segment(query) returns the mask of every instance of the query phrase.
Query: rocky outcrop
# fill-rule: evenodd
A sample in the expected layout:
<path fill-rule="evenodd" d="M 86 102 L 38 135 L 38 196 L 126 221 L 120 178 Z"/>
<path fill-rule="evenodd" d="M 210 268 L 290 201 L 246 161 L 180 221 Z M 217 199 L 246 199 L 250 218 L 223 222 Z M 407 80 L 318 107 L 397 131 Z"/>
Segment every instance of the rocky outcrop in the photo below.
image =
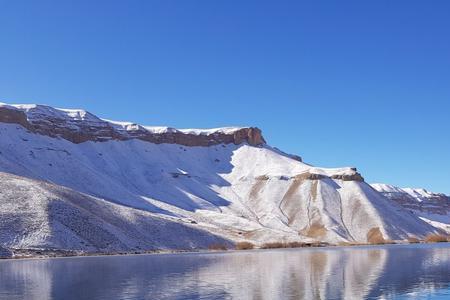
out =
<path fill-rule="evenodd" d="M 350 175 L 349 174 L 337 175 L 339 174 L 333 175 L 331 177 L 332 179 L 336 179 L 346 181 L 356 181 L 363 182 L 364 180 L 364 179 L 360 173 L 356 172 L 355 173 Z"/>
<path fill-rule="evenodd" d="M 238 144 L 245 142 L 249 143 L 251 145 L 256 145 L 265 144 L 265 141 L 262 135 L 262 133 L 260 129 L 255 127 L 252 127 L 248 128 L 243 128 L 234 132 L 233 137 L 233 143 Z"/>
<path fill-rule="evenodd" d="M 303 162 L 302 158 L 298 155 L 292 154 L 288 154 L 289 156 L 290 157 L 295 160 L 301 162 Z"/>
<path fill-rule="evenodd" d="M 188 146 L 208 146 L 220 144 L 230 144 L 232 143 L 237 145 L 245 142 L 253 146 L 258 146 L 266 143 L 261 133 L 261 130 L 255 127 L 249 127 L 247 128 L 241 128 L 231 133 L 226 133 L 218 131 L 208 134 L 194 134 L 184 133 L 180 131 L 159 133 L 155 133 L 142 131 L 136 132 L 128 132 L 129 136 L 139 139 L 158 144 L 164 143 L 177 144 Z M 128 139 L 126 137 L 122 139 Z"/>
<path fill-rule="evenodd" d="M 364 179 L 355 169 L 351 168 L 354 173 L 346 174 L 337 174 L 329 176 L 322 174 L 313 173 L 309 172 L 304 172 L 291 177 L 281 176 L 282 177 L 277 177 L 278 179 L 283 180 L 294 179 L 295 181 L 314 180 L 320 180 L 328 178 L 329 179 L 334 179 L 346 181 L 351 181 L 364 182 Z M 262 181 L 266 181 L 270 179 L 271 178 L 267 175 L 262 175 L 254 178 L 257 180 Z"/>
<path fill-rule="evenodd" d="M 294 175 L 294 179 L 299 180 L 318 180 L 328 178 L 346 181 L 353 181 L 364 182 L 364 178 L 362 177 L 360 173 L 356 172 L 356 170 L 352 170 L 355 172 L 351 174 L 337 174 L 329 176 L 328 176 L 321 174 L 310 173 L 308 172 L 302 173 L 295 176 Z"/>
<path fill-rule="evenodd" d="M 26 114 L 22 111 L 5 107 L 0 106 L 0 122 L 5 123 L 12 123 L 21 125 L 29 130 L 30 124 L 27 120 L 27 118 Z"/>
<path fill-rule="evenodd" d="M 17 124 L 22 126 L 34 133 L 54 137 L 62 138 L 77 144 L 89 141 L 102 142 L 112 140 L 121 140 L 138 139 L 158 144 L 165 143 L 174 144 L 178 144 L 186 146 L 208 146 L 220 144 L 238 144 L 247 143 L 253 146 L 258 146 L 266 143 L 259 128 L 253 127 L 236 128 L 225 130 L 220 129 L 194 132 L 184 132 L 180 130 L 169 128 L 159 131 L 155 131 L 139 125 L 130 123 L 122 124 L 103 120 L 90 113 L 80 110 L 63 110 L 41 105 L 27 105 L 20 106 L 0 105 L 0 122 Z"/>
<path fill-rule="evenodd" d="M 326 176 L 321 174 L 317 174 L 306 172 L 299 174 L 293 177 L 296 180 L 318 180 L 326 178 Z"/>

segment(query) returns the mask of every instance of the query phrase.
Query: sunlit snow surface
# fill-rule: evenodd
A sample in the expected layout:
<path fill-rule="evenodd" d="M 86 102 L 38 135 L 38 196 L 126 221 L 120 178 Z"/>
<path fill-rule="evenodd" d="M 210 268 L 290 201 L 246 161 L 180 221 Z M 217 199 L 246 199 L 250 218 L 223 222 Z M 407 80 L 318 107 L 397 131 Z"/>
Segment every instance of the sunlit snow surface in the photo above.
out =
<path fill-rule="evenodd" d="M 42 105 L 14 105 L 0 104 L 3 108 L 22 111 L 30 123 L 42 124 L 49 131 L 56 121 L 59 127 L 70 126 L 70 133 L 93 128 L 112 128 L 130 139 L 123 140 L 91 141 L 75 144 L 64 139 L 32 133 L 20 125 L 0 123 L 0 196 L 2 217 L 0 221 L 0 245 L 12 248 L 52 247 L 56 248 L 111 251 L 121 249 L 173 248 L 185 248 L 206 247 L 215 240 L 225 244 L 246 240 L 258 244 L 274 241 L 368 242 L 369 232 L 374 232 L 386 239 L 404 239 L 411 236 L 422 237 L 442 227 L 436 217 L 432 222 L 423 215 L 414 214 L 378 193 L 374 188 L 356 178 L 356 168 L 321 168 L 308 165 L 268 145 L 252 146 L 245 144 L 221 144 L 205 147 L 189 147 L 176 144 L 155 144 L 128 136 L 126 132 L 145 131 L 157 134 L 180 132 L 189 135 L 233 134 L 242 127 L 229 127 L 210 129 L 176 129 L 168 127 L 143 126 L 138 124 L 105 120 L 81 109 L 60 109 Z M 420 194 L 424 191 L 405 191 Z"/>
<path fill-rule="evenodd" d="M 384 184 L 371 184 L 372 187 L 390 199 L 403 203 L 403 206 L 407 208 L 421 219 L 435 227 L 439 228 L 449 233 L 450 233 L 450 197 L 442 194 L 431 192 L 421 188 L 400 188 L 395 186 Z"/>
<path fill-rule="evenodd" d="M 314 167 L 300 162 L 269 146 L 255 147 L 247 145 L 222 144 L 208 147 L 188 147 L 175 144 L 154 144 L 139 140 L 73 143 L 66 140 L 31 133 L 19 125 L 11 124 L 0 124 L 0 172 L 4 172 L 2 183 L 8 182 L 10 191 L 14 191 L 14 184 L 24 200 L 16 199 L 3 207 L 4 213 L 15 213 L 14 218 L 24 223 L 20 230 L 0 236 L 0 243 L 10 247 L 41 247 L 49 243 L 53 245 L 72 245 L 84 242 L 87 247 L 98 242 L 81 236 L 70 224 L 57 229 L 53 217 L 46 215 L 49 203 L 54 203 L 56 199 L 65 203 L 66 198 L 54 193 L 56 189 L 67 188 L 66 195 L 71 195 L 71 203 L 108 203 L 108 209 L 97 217 L 101 220 L 99 228 L 108 236 L 119 236 L 122 244 L 133 226 L 126 226 L 119 235 L 106 219 L 127 209 L 128 215 L 146 213 L 162 218 L 162 222 L 169 220 L 189 228 L 185 242 L 195 236 L 200 238 L 195 240 L 203 245 L 211 241 L 194 231 L 201 230 L 232 241 L 249 240 L 259 243 L 276 240 L 297 241 L 321 240 L 334 243 L 342 241 L 366 241 L 368 230 L 377 227 L 386 238 L 401 239 L 411 235 L 424 235 L 435 230 L 431 226 L 383 197 L 364 182 L 335 180 L 328 178 L 320 180 L 298 180 L 293 177 L 301 174 L 310 173 L 328 176 L 355 174 L 352 168 L 327 169 Z M 160 246 L 180 245 L 173 242 L 164 245 L 164 235 L 173 240 L 176 233 L 168 230 L 165 235 L 161 226 Z M 23 200 L 28 202 L 27 207 L 34 207 L 27 217 L 20 213 Z M 11 200 L 14 196 L 3 194 L 2 201 Z M 86 210 L 80 210 L 78 218 L 85 218 Z M 6 219 L 2 218 L 3 229 L 8 227 Z M 41 226 L 29 226 L 25 220 Z M 46 191 L 36 193 L 35 189 Z"/>

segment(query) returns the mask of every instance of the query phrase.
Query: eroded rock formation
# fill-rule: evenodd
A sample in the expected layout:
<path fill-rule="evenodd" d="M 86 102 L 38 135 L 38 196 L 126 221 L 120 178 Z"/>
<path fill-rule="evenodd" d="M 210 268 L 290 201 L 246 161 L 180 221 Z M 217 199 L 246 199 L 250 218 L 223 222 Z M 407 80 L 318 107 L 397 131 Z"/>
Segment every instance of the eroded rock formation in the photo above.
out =
<path fill-rule="evenodd" d="M 213 130 L 184 132 L 173 128 L 167 128 L 163 130 L 156 131 L 137 124 L 127 123 L 121 124 L 108 121 L 101 119 L 90 113 L 80 110 L 61 110 L 46 106 L 41 105 L 29 106 L 22 106 L 0 105 L 0 122 L 18 124 L 35 133 L 52 137 L 57 137 L 65 139 L 77 144 L 89 141 L 101 142 L 111 140 L 120 140 L 139 139 L 157 144 L 165 143 L 174 144 L 178 144 L 186 146 L 208 146 L 220 144 L 228 144 L 232 143 L 236 144 L 247 143 L 253 146 L 258 146 L 266 143 L 260 129 L 255 127 L 229 128 Z"/>

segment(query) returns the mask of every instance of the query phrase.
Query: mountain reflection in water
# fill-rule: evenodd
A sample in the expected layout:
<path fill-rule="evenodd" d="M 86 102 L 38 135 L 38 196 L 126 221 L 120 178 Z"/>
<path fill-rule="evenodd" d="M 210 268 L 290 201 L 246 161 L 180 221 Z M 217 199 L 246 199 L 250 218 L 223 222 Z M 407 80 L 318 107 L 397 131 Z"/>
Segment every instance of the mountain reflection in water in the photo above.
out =
<path fill-rule="evenodd" d="M 450 298 L 450 244 L 435 244 L 433 245 L 419 245 L 306 249 L 288 249 L 239 252 L 196 254 L 150 255 L 103 257 L 89 257 L 35 260 L 0 261 L 0 299 L 163 299 L 378 299 L 427 297 L 439 299 Z"/>

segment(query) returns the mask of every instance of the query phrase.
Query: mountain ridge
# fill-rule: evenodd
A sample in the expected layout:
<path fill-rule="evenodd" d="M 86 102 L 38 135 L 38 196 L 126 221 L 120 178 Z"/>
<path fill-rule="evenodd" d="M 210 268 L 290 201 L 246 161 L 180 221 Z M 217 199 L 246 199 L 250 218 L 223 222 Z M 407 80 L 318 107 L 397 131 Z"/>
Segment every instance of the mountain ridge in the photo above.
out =
<path fill-rule="evenodd" d="M 260 245 L 274 241 L 325 242 L 335 244 L 343 242 L 371 243 L 390 240 L 403 240 L 409 237 L 425 238 L 426 234 L 444 232 L 445 228 L 412 213 L 399 202 L 390 199 L 365 182 L 363 177 L 354 167 L 334 168 L 320 168 L 304 163 L 299 157 L 285 153 L 267 144 L 258 128 L 223 128 L 211 130 L 180 130 L 154 126 L 150 134 L 156 136 L 176 134 L 194 139 L 194 144 L 178 138 L 154 140 L 143 138 L 139 133 L 142 126 L 104 120 L 81 110 L 48 110 L 47 106 L 32 105 L 19 107 L 2 104 L 0 108 L 0 170 L 5 182 L 10 182 L 4 190 L 21 192 L 21 199 L 31 205 L 35 190 L 41 190 L 42 182 L 47 182 L 52 188 L 73 191 L 57 195 L 44 190 L 43 194 L 54 195 L 40 200 L 37 210 L 43 212 L 61 207 L 80 217 L 74 219 L 62 214 L 21 215 L 23 208 L 19 200 L 10 199 L 14 193 L 0 192 L 0 203 L 9 205 L 0 219 L 7 220 L 12 211 L 17 220 L 27 220 L 33 224 L 48 224 L 46 228 L 53 228 L 51 224 L 63 222 L 65 230 L 47 231 L 43 237 L 41 227 L 25 226 L 25 231 L 11 231 L 7 225 L 0 227 L 0 245 L 7 248 L 36 247 L 63 245 L 94 245 L 76 248 L 81 251 L 115 251 L 134 248 L 120 246 L 144 224 L 154 224 L 159 233 L 157 242 L 144 234 L 141 249 L 152 249 L 152 243 L 162 250 L 175 247 L 206 248 L 207 244 L 219 241 L 226 244 L 247 241 Z M 89 212 L 79 208 L 87 203 L 104 203 L 103 212 L 82 231 L 78 229 L 79 220 L 93 218 Z M 121 132 L 113 126 L 121 126 L 127 135 L 120 138 L 91 138 L 105 136 L 98 126 Z M 176 231 L 163 229 L 180 225 L 184 233 L 180 243 L 175 243 Z M 85 236 L 85 231 L 102 232 L 97 240 Z M 146 221 L 130 226 L 137 217 L 144 213 Z M 119 242 L 110 247 L 104 243 L 102 236 L 108 236 L 107 240 Z M 111 218 L 116 223 L 127 224 L 117 229 L 111 228 Z M 86 140 L 74 140 L 73 135 L 92 137 Z M 74 243 L 64 244 L 68 236 Z M 66 113 L 71 115 L 68 121 L 63 119 Z M 30 189 L 22 188 L 25 183 Z"/>
<path fill-rule="evenodd" d="M 139 139 L 154 143 L 171 143 L 189 146 L 208 146 L 222 143 L 226 144 L 231 143 L 238 144 L 245 142 L 256 146 L 266 143 L 258 127 L 228 127 L 205 130 L 199 129 L 177 129 L 169 127 L 153 126 L 143 126 L 135 123 L 112 121 L 100 118 L 84 110 L 78 109 L 59 109 L 44 105 L 28 104 L 10 105 L 0 102 L 0 122 L 18 124 L 26 128 L 32 132 L 54 137 L 61 137 L 75 143 L 80 143 L 88 141 L 98 141 Z"/>
<path fill-rule="evenodd" d="M 415 214 L 428 223 L 434 226 L 442 229 L 450 233 L 450 197 L 443 193 L 434 193 L 422 188 L 400 188 L 392 185 L 376 183 L 378 184 L 370 184 L 373 188 L 389 199 L 401 205 L 406 209 Z"/>

